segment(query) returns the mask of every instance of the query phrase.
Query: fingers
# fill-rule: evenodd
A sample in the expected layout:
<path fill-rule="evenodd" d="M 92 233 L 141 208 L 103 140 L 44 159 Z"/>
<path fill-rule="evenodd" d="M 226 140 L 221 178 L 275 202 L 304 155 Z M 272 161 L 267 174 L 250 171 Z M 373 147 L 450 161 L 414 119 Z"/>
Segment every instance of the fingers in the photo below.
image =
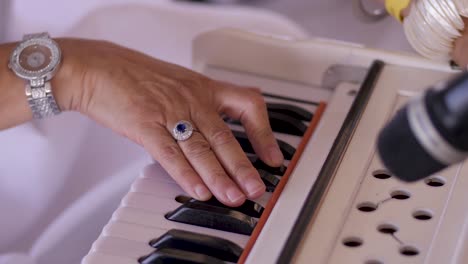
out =
<path fill-rule="evenodd" d="M 188 140 L 178 142 L 187 159 L 195 170 L 217 199 L 223 203 L 232 206 L 238 206 L 245 202 L 246 196 L 239 188 L 235 182 L 228 176 L 212 149 L 210 143 L 206 140 L 202 134 L 196 131 Z"/>
<path fill-rule="evenodd" d="M 454 48 L 451 55 L 452 55 L 453 60 L 463 69 L 467 68 L 468 60 L 468 54 L 466 51 L 468 48 L 468 30 L 466 27 L 465 29 L 462 36 L 454 40 Z M 463 21 L 468 22 L 468 18 Z"/>
<path fill-rule="evenodd" d="M 241 89 L 228 84 L 224 84 L 232 86 L 219 92 L 216 99 L 221 103 L 221 111 L 233 119 L 239 120 L 245 128 L 248 137 L 252 144 L 255 151 L 264 162 L 271 166 L 276 167 L 282 165 L 284 158 L 279 148 L 276 140 L 270 126 L 266 106 L 262 96 L 259 92 L 252 89 L 251 90 Z"/>
<path fill-rule="evenodd" d="M 177 143 L 169 133 L 165 127 L 159 126 L 152 127 L 144 127 L 141 132 L 142 143 L 145 148 L 163 167 L 180 186 L 191 196 L 199 200 L 206 200 L 210 199 L 212 195 L 203 181 L 189 163 L 184 154 Z"/>
<path fill-rule="evenodd" d="M 218 161 L 224 169 L 250 199 L 254 199 L 260 197 L 265 191 L 265 186 L 260 177 L 258 172 L 253 166 L 242 149 L 229 128 L 223 121 L 215 111 L 207 111 L 205 112 L 198 112 L 198 114 L 193 116 L 195 122 L 211 147 Z M 208 182 L 204 182 L 210 186 Z"/>
<path fill-rule="evenodd" d="M 258 174 L 251 164 L 234 138 L 229 130 L 228 131 L 233 139 L 232 143 L 237 143 L 235 151 L 227 150 L 228 156 L 222 159 L 221 164 L 217 156 L 213 151 L 211 145 L 200 132 L 195 131 L 190 138 L 184 141 L 176 142 L 169 132 L 167 128 L 157 126 L 152 128 L 146 128 L 142 133 L 142 140 L 143 145 L 150 153 L 164 168 L 183 189 L 191 196 L 199 200 L 208 200 L 212 194 L 221 202 L 230 206 L 238 206 L 244 203 L 247 194 L 249 198 L 256 198 L 264 193 L 265 187 Z M 234 158 L 229 164 L 229 157 L 233 157 L 233 154 L 240 157 Z M 219 120 L 217 121 L 223 123 L 216 114 L 212 114 Z M 223 151 L 223 148 L 214 148 Z M 227 167 L 230 172 L 226 173 Z"/>
<path fill-rule="evenodd" d="M 223 89 L 217 90 L 213 97 L 219 109 L 212 109 L 213 105 L 199 105 L 195 107 L 192 103 L 191 111 L 182 116 L 174 113 L 166 113 L 165 122 L 145 129 L 140 135 L 142 144 L 188 194 L 193 197 L 200 200 L 207 200 L 213 195 L 221 202 L 229 206 L 238 206 L 244 203 L 246 198 L 254 199 L 260 197 L 265 191 L 265 187 L 257 171 L 253 166 L 232 134 L 229 128 L 219 116 L 218 112 L 221 111 L 233 118 L 240 120 L 243 125 L 255 151 L 262 160 L 271 166 L 280 166 L 283 162 L 283 156 L 271 129 L 265 104 L 262 97 L 258 91 L 236 88 L 231 85 L 224 85 Z M 175 141 L 171 133 L 174 125 L 180 120 L 188 120 L 200 131 L 195 131 L 187 140 Z"/>

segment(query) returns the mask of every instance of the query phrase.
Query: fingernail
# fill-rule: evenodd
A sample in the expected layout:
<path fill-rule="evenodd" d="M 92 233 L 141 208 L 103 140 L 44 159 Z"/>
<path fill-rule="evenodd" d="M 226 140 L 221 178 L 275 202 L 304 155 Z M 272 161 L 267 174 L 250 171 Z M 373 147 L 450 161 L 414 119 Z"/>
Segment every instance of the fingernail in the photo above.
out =
<path fill-rule="evenodd" d="M 228 188 L 227 195 L 228 199 L 233 203 L 235 203 L 243 199 L 245 199 L 245 196 L 239 189 L 235 188 L 230 188 L 229 190 Z"/>
<path fill-rule="evenodd" d="M 280 165 L 283 162 L 284 158 L 284 157 L 281 151 L 280 151 L 279 147 L 275 146 L 273 146 L 269 148 L 269 154 L 270 160 L 272 163 Z"/>
<path fill-rule="evenodd" d="M 248 193 L 249 197 L 256 197 L 264 192 L 266 187 L 264 183 L 258 180 L 252 179 L 248 179 L 246 183 L 245 182 L 245 187 Z"/>
<path fill-rule="evenodd" d="M 198 184 L 195 188 L 195 192 L 198 197 L 199 200 L 207 200 L 212 197 L 210 196 L 212 195 L 210 191 L 204 186 L 200 184 Z"/>

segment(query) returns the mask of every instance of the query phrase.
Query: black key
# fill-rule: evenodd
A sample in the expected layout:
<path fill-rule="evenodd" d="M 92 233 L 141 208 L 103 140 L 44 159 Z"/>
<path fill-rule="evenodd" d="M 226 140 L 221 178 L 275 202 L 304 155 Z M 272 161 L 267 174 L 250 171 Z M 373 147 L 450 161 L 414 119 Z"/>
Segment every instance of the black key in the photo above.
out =
<path fill-rule="evenodd" d="M 300 120 L 287 115 L 282 113 L 274 112 L 268 112 L 269 121 L 271 128 L 274 132 L 289 134 L 299 136 L 303 136 L 307 129 L 307 126 Z M 225 118 L 224 120 L 229 123 L 238 125 L 242 125 L 238 120 L 228 119 L 230 118 Z"/>
<path fill-rule="evenodd" d="M 228 240 L 221 238 L 187 231 L 172 229 L 160 237 L 151 241 L 149 245 L 160 250 L 165 248 L 169 248 L 193 252 L 217 258 L 218 259 L 230 262 L 237 263 L 243 249 L 236 244 Z"/>
<path fill-rule="evenodd" d="M 269 119 L 272 130 L 276 132 L 294 135 L 302 137 L 305 133 L 307 129 L 307 126 L 300 120 L 289 116 L 285 114 L 274 112 L 268 112 Z"/>
<path fill-rule="evenodd" d="M 304 121 L 311 121 L 313 117 L 312 113 L 300 107 L 293 105 L 286 104 L 280 103 L 267 103 L 267 106 L 268 112 L 274 112 L 284 114 L 293 118 Z"/>
<path fill-rule="evenodd" d="M 272 167 L 268 165 L 261 160 L 254 154 L 249 154 L 251 155 L 247 155 L 249 159 L 253 165 L 257 170 L 263 170 L 275 175 L 282 176 L 285 174 L 287 167 L 283 165 L 282 165 L 279 167 Z"/>
<path fill-rule="evenodd" d="M 244 152 L 252 154 L 255 154 L 255 152 L 246 134 L 243 132 L 233 130 L 232 132 L 238 141 L 242 148 Z M 285 159 L 290 160 L 291 160 L 296 150 L 296 149 L 289 144 L 281 140 L 277 140 L 279 146 L 281 151 L 282 152 Z"/>
<path fill-rule="evenodd" d="M 177 198 L 176 196 L 176 201 L 183 203 L 196 203 L 205 204 L 213 206 L 220 207 L 237 211 L 246 215 L 257 218 L 260 218 L 264 210 L 263 206 L 255 202 L 250 200 L 246 200 L 241 206 L 237 207 L 230 207 L 221 203 L 215 198 L 214 197 L 206 201 L 201 201 L 185 196 L 178 196 Z"/>
<path fill-rule="evenodd" d="M 206 203 L 185 203 L 175 210 L 166 214 L 165 218 L 172 221 L 205 227 L 215 229 L 231 232 L 248 235 L 252 233 L 258 221 L 257 219 L 237 211 L 231 209 L 210 205 Z"/>
<path fill-rule="evenodd" d="M 139 263 L 144 264 L 226 264 L 226 262 L 213 257 L 202 254 L 186 251 L 175 249 L 164 248 L 166 249 L 157 250 L 147 256 L 143 257 L 139 259 Z"/>
<path fill-rule="evenodd" d="M 274 191 L 280 180 L 274 175 L 266 171 L 262 170 L 258 170 L 259 173 L 263 181 L 266 186 L 266 191 L 269 192 L 274 192 Z"/>

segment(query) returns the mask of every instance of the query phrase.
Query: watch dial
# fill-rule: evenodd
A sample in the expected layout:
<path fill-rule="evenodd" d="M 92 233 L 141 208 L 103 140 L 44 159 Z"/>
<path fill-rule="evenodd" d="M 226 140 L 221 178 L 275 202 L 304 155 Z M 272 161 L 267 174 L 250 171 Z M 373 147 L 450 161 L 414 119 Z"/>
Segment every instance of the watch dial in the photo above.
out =
<path fill-rule="evenodd" d="M 52 54 L 49 48 L 45 46 L 39 45 L 32 45 L 27 47 L 23 50 L 19 56 L 19 62 L 20 66 L 26 70 L 31 71 L 38 71 L 48 66 L 52 59 Z"/>

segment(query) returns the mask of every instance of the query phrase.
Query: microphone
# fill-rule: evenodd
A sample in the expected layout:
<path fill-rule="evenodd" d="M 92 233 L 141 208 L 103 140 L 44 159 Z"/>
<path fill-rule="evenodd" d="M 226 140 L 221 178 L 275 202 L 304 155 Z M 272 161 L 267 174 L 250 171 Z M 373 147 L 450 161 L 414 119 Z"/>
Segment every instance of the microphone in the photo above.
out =
<path fill-rule="evenodd" d="M 468 73 L 463 73 L 447 81 L 436 84 L 425 91 L 422 95 L 412 100 L 395 114 L 392 120 L 381 130 L 377 140 L 377 149 L 384 166 L 394 175 L 404 181 L 410 182 L 420 180 L 453 164 L 463 161 L 468 155 Z"/>

